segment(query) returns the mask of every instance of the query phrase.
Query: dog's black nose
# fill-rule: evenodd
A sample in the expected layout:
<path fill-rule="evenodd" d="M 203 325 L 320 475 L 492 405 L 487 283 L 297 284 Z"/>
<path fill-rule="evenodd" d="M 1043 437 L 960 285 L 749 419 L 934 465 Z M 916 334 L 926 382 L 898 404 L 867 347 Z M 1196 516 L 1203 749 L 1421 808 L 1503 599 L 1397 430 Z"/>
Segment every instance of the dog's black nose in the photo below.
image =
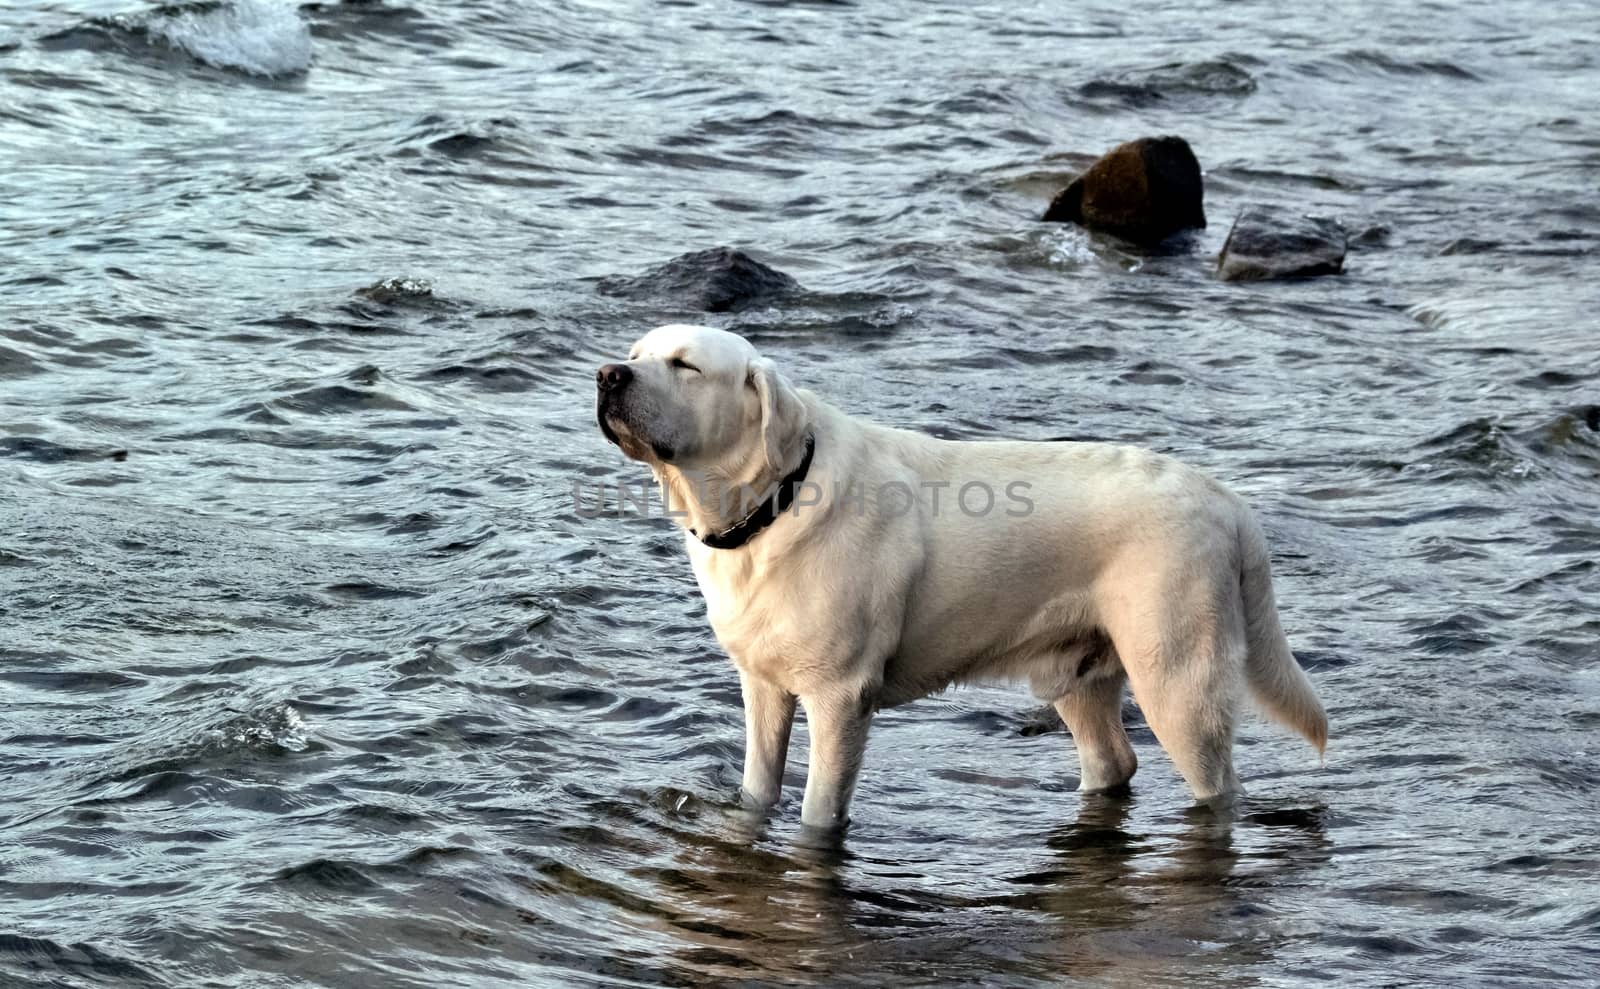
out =
<path fill-rule="evenodd" d="M 626 364 L 608 364 L 599 368 L 596 377 L 598 388 L 602 391 L 613 391 L 619 389 L 632 380 L 633 372 Z"/>

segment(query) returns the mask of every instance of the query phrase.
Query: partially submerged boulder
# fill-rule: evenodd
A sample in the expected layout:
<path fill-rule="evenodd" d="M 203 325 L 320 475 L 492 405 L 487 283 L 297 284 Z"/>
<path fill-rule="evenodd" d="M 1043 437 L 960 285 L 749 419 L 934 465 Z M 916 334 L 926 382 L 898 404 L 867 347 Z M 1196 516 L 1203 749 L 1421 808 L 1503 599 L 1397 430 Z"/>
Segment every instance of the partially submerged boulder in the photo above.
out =
<path fill-rule="evenodd" d="M 1273 207 L 1250 206 L 1235 222 L 1218 258 L 1218 277 L 1225 281 L 1254 280 L 1340 274 L 1347 251 L 1347 235 L 1337 221 L 1306 216 Z"/>
<path fill-rule="evenodd" d="M 1206 227 L 1203 205 L 1203 184 L 1199 164 L 1188 143 L 1181 136 L 1146 137 L 1119 145 L 1096 161 L 1053 200 L 1042 219 L 1051 222 L 1070 222 L 1110 233 L 1142 246 L 1155 246 L 1179 231 Z"/>
<path fill-rule="evenodd" d="M 720 247 L 681 255 L 637 277 L 614 276 L 602 280 L 597 288 L 604 294 L 635 299 L 651 299 L 674 303 L 686 309 L 711 312 L 723 312 L 741 308 L 753 302 L 792 292 L 801 288 L 795 279 L 732 248 Z"/>

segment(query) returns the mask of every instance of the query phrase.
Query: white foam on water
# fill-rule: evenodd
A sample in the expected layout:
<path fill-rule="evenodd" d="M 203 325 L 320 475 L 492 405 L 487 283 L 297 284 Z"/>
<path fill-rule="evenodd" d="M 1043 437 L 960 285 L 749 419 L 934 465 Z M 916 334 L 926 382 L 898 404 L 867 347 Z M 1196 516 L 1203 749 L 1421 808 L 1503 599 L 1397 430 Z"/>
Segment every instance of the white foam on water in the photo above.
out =
<path fill-rule="evenodd" d="M 220 6 L 155 17 L 146 26 L 150 34 L 210 65 L 270 77 L 298 74 L 309 70 L 313 54 L 309 24 L 301 18 L 293 0 L 233 0 Z"/>
<path fill-rule="evenodd" d="M 262 749 L 275 746 L 292 751 L 303 751 L 309 746 L 310 740 L 307 727 L 297 710 L 286 703 L 279 703 L 232 719 L 212 731 L 212 740 L 226 750 L 243 748 Z"/>
<path fill-rule="evenodd" d="M 1080 227 L 1068 224 L 1062 224 L 1044 235 L 1043 245 L 1050 263 L 1056 265 L 1077 266 L 1090 264 L 1096 262 L 1096 256 L 1090 245 L 1088 233 Z"/>

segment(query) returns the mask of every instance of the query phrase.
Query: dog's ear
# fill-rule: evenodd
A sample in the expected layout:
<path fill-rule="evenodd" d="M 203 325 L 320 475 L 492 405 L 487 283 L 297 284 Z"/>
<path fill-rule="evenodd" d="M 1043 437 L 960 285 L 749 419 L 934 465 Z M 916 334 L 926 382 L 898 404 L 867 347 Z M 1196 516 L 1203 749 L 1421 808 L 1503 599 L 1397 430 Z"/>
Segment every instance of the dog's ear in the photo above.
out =
<path fill-rule="evenodd" d="M 781 472 L 785 465 L 785 452 L 795 445 L 805 424 L 805 407 L 798 393 L 777 370 L 772 361 L 760 357 L 750 360 L 747 382 L 756 390 L 760 405 L 760 431 L 766 461 L 770 469 Z"/>

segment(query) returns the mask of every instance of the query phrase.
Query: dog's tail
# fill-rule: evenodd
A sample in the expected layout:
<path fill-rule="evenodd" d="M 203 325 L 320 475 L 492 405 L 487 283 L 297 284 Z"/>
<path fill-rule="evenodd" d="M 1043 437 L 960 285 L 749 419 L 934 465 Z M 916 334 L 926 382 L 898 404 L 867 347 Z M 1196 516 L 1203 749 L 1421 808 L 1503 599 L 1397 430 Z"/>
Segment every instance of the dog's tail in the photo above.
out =
<path fill-rule="evenodd" d="M 1247 514 L 1240 524 L 1241 586 L 1248 641 L 1246 668 L 1248 682 L 1257 701 L 1271 718 L 1301 734 L 1322 753 L 1325 749 L 1328 731 L 1326 714 L 1308 678 L 1295 659 L 1279 622 L 1272 584 L 1269 554 L 1265 538 L 1257 522 Z"/>

